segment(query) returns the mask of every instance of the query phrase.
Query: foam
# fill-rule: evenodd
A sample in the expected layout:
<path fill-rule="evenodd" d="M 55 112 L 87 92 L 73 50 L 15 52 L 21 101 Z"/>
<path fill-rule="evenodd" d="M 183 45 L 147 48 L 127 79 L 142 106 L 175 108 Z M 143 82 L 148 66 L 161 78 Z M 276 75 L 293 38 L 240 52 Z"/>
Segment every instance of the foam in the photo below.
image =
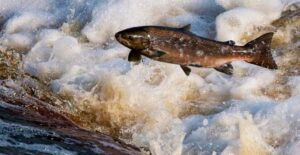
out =
<path fill-rule="evenodd" d="M 98 8 L 93 13 L 93 20 L 83 29 L 82 33 L 85 34 L 90 41 L 98 43 L 103 43 L 110 39 L 114 36 L 115 33 L 123 29 L 130 27 L 146 25 L 157 25 L 182 26 L 188 24 L 192 24 L 196 22 L 201 22 L 201 19 L 197 18 L 194 11 L 203 10 L 207 7 L 212 6 L 212 11 L 208 12 L 219 12 L 213 8 L 218 8 L 212 4 L 214 4 L 214 2 L 206 0 L 202 1 L 197 1 L 193 0 L 185 2 L 170 0 L 164 0 L 154 3 L 148 0 L 144 0 L 137 2 L 133 0 L 128 1 L 109 1 L 104 4 L 100 4 Z M 174 17 L 179 16 L 186 13 L 191 17 L 183 22 L 170 18 Z M 168 23 L 168 19 L 173 21 L 170 23 Z"/>
<path fill-rule="evenodd" d="M 299 91 L 300 93 L 300 83 L 299 85 L 300 81 L 300 79 L 297 75 L 297 77 L 290 77 L 289 83 L 288 84 L 293 87 L 292 94 L 294 96 L 299 96 L 300 95 Z"/>
<path fill-rule="evenodd" d="M 216 2 L 223 7 L 229 11 L 227 11 L 219 15 L 216 20 L 216 24 L 217 34 L 216 39 L 222 41 L 235 40 L 238 44 L 242 45 L 248 42 L 250 40 L 242 40 L 247 36 L 254 36 L 250 33 L 255 31 L 257 29 L 262 29 L 270 24 L 274 20 L 280 17 L 281 13 L 287 3 L 280 0 L 269 1 L 267 0 L 244 0 L 246 1 L 240 0 L 217 0 Z M 269 31 L 271 30 L 266 30 Z"/>
<path fill-rule="evenodd" d="M 286 2 L 285 2 L 281 0 L 275 0 L 271 1 L 265 0 L 217 0 L 216 2 L 227 10 L 232 10 L 232 9 L 241 7 L 246 8 L 252 9 L 263 12 L 274 19 L 278 18 L 280 16 L 281 12 L 282 9 Z"/>
<path fill-rule="evenodd" d="M 35 10 L 38 11 L 45 11 L 49 9 L 49 7 L 53 6 L 53 5 L 55 1 L 53 0 L 42 1 L 30 0 L 10 0 L 12 1 L 1 0 L 0 3 L 2 4 L 0 9 L 0 13 L 2 16 L 9 17 L 18 12 L 25 11 Z"/>
<path fill-rule="evenodd" d="M 217 35 L 216 39 L 220 41 L 227 41 L 231 39 L 232 40 L 236 42 L 237 44 L 242 45 L 246 43 L 246 41 L 242 40 L 245 32 L 248 35 L 250 35 L 254 28 L 260 26 L 265 26 L 270 23 L 270 20 L 266 20 L 266 15 L 262 12 L 247 8 L 244 8 L 240 7 L 242 8 L 237 8 L 228 11 L 219 15 L 216 20 L 217 34 Z"/>
<path fill-rule="evenodd" d="M 28 33 L 16 33 L 14 34 L 7 34 L 3 36 L 0 40 L 1 44 L 8 48 L 15 49 L 22 51 L 25 51 L 31 48 L 34 43 L 34 36 L 32 34 Z"/>
<path fill-rule="evenodd" d="M 6 23 L 6 27 L 5 29 L 6 33 L 16 33 L 24 31 L 36 31 L 38 27 L 39 28 L 47 26 L 51 26 L 51 25 L 55 24 L 55 19 L 52 14 L 41 12 L 25 12 L 20 15 L 17 15 L 12 18 Z"/>

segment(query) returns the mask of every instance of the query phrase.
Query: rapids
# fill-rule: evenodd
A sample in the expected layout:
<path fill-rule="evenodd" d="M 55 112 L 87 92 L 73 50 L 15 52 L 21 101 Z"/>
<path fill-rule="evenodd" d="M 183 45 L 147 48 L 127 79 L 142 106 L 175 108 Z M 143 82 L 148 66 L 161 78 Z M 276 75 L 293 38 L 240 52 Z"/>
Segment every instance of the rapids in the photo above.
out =
<path fill-rule="evenodd" d="M 224 155 L 271 154 L 297 154 L 300 150 L 300 121 L 300 6 L 297 0 L 168 0 L 64 0 L 0 0 L 0 26 L 2 30 L 0 36 L 0 48 L 2 52 L 13 51 L 19 53 L 21 58 L 15 69 L 1 70 L 1 78 L 15 80 L 14 75 L 19 76 L 19 72 L 31 78 L 35 78 L 38 84 L 34 84 L 30 87 L 35 90 L 33 94 L 44 99 L 62 114 L 82 128 L 91 131 L 99 131 L 141 148 L 144 152 L 159 155 L 169 155 L 220 154 Z M 279 66 L 279 70 L 270 70 L 243 62 L 234 62 L 234 75 L 228 76 L 208 68 L 193 68 L 192 74 L 187 77 L 177 65 L 162 63 L 144 58 L 143 63 L 131 64 L 126 60 L 129 50 L 118 43 L 114 38 L 114 34 L 120 30 L 133 26 L 154 25 L 180 27 L 191 23 L 191 31 L 197 35 L 221 41 L 234 40 L 237 44 L 242 45 L 266 32 L 275 31 L 272 46 L 273 56 Z M 0 140 L 0 149 L 13 145 L 9 140 Z M 23 87 L 28 83 L 11 82 L 14 88 Z M 56 97 L 65 104 L 54 103 L 51 96 Z M 0 127 L 7 125 L 0 118 Z M 65 154 L 74 154 L 66 150 Z M 38 144 L 35 149 L 40 152 Z M 6 66 L 6 60 L 1 58 Z"/>

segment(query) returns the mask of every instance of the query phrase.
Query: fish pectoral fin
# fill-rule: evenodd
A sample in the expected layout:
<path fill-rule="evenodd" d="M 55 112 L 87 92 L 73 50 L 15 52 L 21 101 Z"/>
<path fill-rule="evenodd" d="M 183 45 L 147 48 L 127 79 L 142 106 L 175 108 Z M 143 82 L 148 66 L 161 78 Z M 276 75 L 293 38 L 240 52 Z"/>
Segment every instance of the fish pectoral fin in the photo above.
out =
<path fill-rule="evenodd" d="M 233 45 L 231 46 L 235 45 L 235 41 L 232 40 L 228 40 L 230 41 L 223 42 L 229 45 Z"/>
<path fill-rule="evenodd" d="M 220 72 L 224 73 L 228 75 L 232 75 L 233 73 L 233 65 L 232 67 L 231 63 L 228 63 L 224 64 L 221 66 L 215 68 L 215 70 L 219 71 Z"/>
<path fill-rule="evenodd" d="M 189 76 L 191 71 L 191 69 L 185 65 L 180 65 L 180 66 L 186 75 Z"/>
<path fill-rule="evenodd" d="M 191 29 L 191 24 L 188 24 L 180 28 L 181 30 L 186 31 L 190 31 Z"/>
<path fill-rule="evenodd" d="M 166 54 L 165 52 L 160 51 L 156 51 L 155 54 L 156 57 L 160 57 Z"/>
<path fill-rule="evenodd" d="M 152 53 L 149 57 L 153 59 L 159 58 L 160 57 L 166 54 L 165 52 L 161 51 L 152 51 Z"/>
<path fill-rule="evenodd" d="M 141 59 L 142 58 L 140 52 L 135 50 L 131 50 L 128 56 L 128 61 L 133 62 L 139 62 Z"/>

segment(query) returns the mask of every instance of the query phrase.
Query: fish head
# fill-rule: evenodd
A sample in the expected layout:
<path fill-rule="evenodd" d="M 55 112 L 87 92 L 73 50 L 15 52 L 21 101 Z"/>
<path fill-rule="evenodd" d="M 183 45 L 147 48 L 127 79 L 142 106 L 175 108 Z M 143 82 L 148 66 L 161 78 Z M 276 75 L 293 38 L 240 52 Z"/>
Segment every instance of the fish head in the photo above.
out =
<path fill-rule="evenodd" d="M 115 34 L 115 38 L 118 39 L 116 40 L 125 46 L 131 49 L 140 50 L 142 50 L 148 48 L 150 45 L 150 36 L 147 31 L 140 27 L 136 27 L 138 28 L 132 28 L 121 31 Z"/>

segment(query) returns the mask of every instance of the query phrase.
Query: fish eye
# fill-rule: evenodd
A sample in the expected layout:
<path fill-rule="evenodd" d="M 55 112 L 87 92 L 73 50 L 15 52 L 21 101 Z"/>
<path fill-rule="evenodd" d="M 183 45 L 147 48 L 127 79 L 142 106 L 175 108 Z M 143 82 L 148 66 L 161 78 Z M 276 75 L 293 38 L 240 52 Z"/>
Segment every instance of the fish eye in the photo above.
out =
<path fill-rule="evenodd" d="M 127 37 L 131 40 L 135 39 L 134 38 L 134 37 L 130 35 L 130 36 Z"/>

